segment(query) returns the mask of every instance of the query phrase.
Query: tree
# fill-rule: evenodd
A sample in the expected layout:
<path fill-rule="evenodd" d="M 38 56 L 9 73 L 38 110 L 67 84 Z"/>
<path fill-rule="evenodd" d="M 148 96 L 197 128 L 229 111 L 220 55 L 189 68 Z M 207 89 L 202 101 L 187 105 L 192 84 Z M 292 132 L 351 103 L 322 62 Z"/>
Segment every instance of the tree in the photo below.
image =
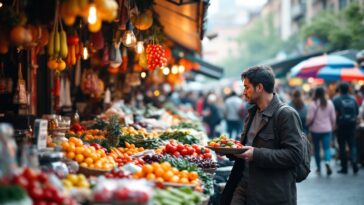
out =
<path fill-rule="evenodd" d="M 331 49 L 346 49 L 350 48 L 363 49 L 364 47 L 364 25 L 363 27 L 364 15 L 363 9 L 356 3 L 351 3 L 347 8 L 342 11 L 335 13 L 328 11 L 324 11 L 320 13 L 317 17 L 315 17 L 311 23 L 306 23 L 303 27 L 301 34 L 301 36 L 305 39 L 312 36 L 315 36 L 327 43 L 326 50 Z"/>
<path fill-rule="evenodd" d="M 229 69 L 226 70 L 226 76 L 235 76 L 241 73 L 242 69 L 260 63 L 265 60 L 273 57 L 277 54 L 281 47 L 283 42 L 280 38 L 278 29 L 274 28 L 272 14 L 268 14 L 266 18 L 259 18 L 248 28 L 241 33 L 236 40 L 238 44 L 239 52 L 240 55 L 236 57 L 230 57 L 224 60 L 222 64 Z"/>

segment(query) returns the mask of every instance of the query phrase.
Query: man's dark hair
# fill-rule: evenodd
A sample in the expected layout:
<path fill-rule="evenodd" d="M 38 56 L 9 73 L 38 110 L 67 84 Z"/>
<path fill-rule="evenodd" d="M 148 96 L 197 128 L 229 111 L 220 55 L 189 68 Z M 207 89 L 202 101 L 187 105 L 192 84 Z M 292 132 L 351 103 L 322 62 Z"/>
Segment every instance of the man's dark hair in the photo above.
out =
<path fill-rule="evenodd" d="M 340 82 L 339 89 L 340 93 L 343 94 L 347 94 L 349 91 L 349 84 L 346 82 L 342 82 L 341 84 Z"/>
<path fill-rule="evenodd" d="M 273 93 L 275 81 L 274 73 L 271 67 L 267 65 L 257 65 L 259 66 L 254 66 L 249 68 L 241 74 L 241 78 L 243 79 L 245 78 L 249 79 L 250 83 L 255 87 L 260 83 L 262 84 L 265 91 L 269 93 Z"/>

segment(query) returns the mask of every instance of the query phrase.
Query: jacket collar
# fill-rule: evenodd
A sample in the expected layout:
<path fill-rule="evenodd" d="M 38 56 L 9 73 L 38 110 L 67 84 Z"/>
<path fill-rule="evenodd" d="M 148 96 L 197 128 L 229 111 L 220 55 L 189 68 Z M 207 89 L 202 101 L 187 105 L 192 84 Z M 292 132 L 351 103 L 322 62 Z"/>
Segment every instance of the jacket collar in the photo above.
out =
<path fill-rule="evenodd" d="M 273 93 L 273 97 L 271 102 L 270 103 L 263 112 L 262 114 L 267 117 L 269 117 L 269 118 L 273 116 L 274 112 L 278 109 L 281 102 L 276 94 L 277 93 Z M 254 105 L 248 109 L 249 114 L 252 114 L 257 111 L 257 107 L 258 106 Z"/>

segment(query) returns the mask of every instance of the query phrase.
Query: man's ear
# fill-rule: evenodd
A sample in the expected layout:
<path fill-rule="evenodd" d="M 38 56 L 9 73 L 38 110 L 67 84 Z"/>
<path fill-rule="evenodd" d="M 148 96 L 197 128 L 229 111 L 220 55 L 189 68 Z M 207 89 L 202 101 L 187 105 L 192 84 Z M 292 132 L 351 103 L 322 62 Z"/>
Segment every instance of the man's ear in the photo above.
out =
<path fill-rule="evenodd" d="M 263 92 L 264 88 L 262 84 L 260 82 L 257 86 L 257 88 L 259 92 Z"/>

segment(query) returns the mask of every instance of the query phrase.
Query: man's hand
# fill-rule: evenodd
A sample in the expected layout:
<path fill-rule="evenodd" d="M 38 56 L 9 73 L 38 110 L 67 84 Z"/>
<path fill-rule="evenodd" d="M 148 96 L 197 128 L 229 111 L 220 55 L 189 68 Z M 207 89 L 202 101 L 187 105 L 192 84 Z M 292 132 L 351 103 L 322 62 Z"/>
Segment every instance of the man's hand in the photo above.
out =
<path fill-rule="evenodd" d="M 253 158 L 254 147 L 250 146 L 245 146 L 243 147 L 247 149 L 248 150 L 241 154 L 235 154 L 234 156 L 238 158 L 245 159 L 243 160 L 251 161 Z"/>

